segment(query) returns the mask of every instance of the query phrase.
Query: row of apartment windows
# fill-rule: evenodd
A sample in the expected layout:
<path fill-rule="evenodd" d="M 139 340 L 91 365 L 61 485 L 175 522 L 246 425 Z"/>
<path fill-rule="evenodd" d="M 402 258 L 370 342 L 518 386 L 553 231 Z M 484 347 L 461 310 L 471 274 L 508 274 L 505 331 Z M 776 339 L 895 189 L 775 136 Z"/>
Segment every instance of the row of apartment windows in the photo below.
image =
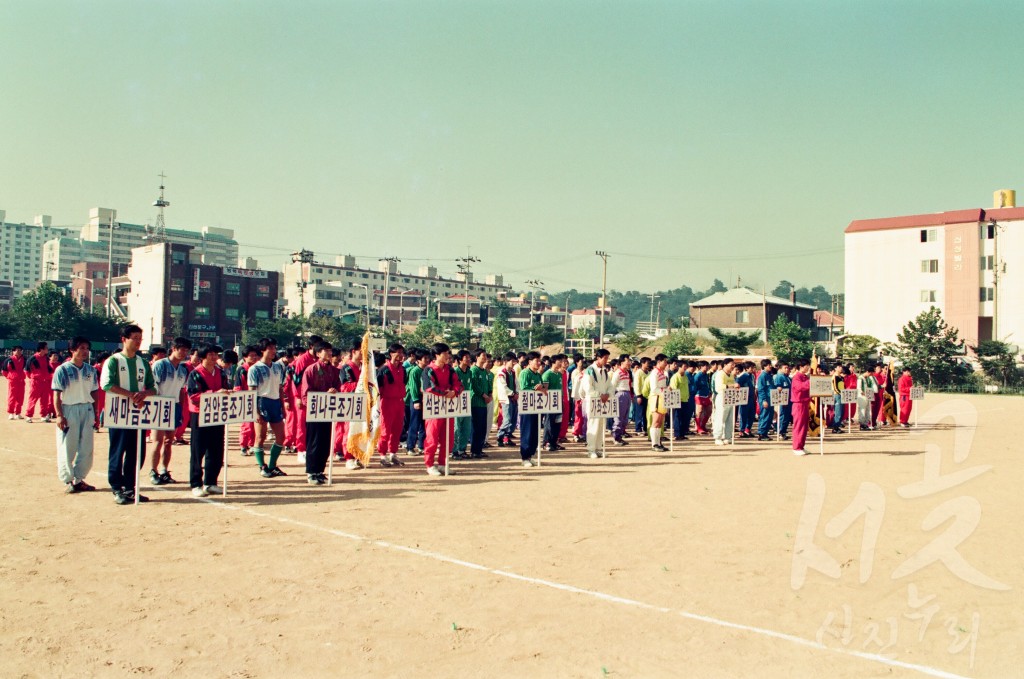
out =
<path fill-rule="evenodd" d="M 198 306 L 193 308 L 193 316 L 196 318 L 210 318 L 211 311 L 210 307 L 202 306 Z M 241 318 L 242 310 L 235 308 L 225 308 L 225 316 L 230 319 L 237 320 Z M 269 318 L 269 312 L 265 310 L 256 310 L 253 318 L 262 320 Z M 171 305 L 171 315 L 182 315 L 185 308 L 181 305 Z"/>
<path fill-rule="evenodd" d="M 921 273 L 939 273 L 939 260 L 935 259 L 931 259 L 929 260 L 921 260 Z M 984 255 L 980 257 L 980 269 L 984 271 L 991 271 L 994 267 L 994 257 L 991 255 Z"/>
<path fill-rule="evenodd" d="M 229 282 L 225 284 L 225 295 L 237 296 L 241 294 L 241 284 Z M 185 288 L 185 283 L 183 278 L 173 278 L 170 283 L 170 292 L 183 292 Z M 269 297 L 269 286 L 263 285 L 257 286 L 256 297 Z M 200 293 L 208 292 L 210 288 L 200 288 Z"/>
<path fill-rule="evenodd" d="M 979 227 L 979 238 L 985 240 L 990 240 L 994 239 L 996 226 L 991 224 L 981 224 Z M 920 229 L 920 242 L 934 242 L 938 240 L 938 229 L 934 228 Z"/>
<path fill-rule="evenodd" d="M 981 287 L 979 290 L 979 299 L 981 302 L 992 301 L 994 300 L 994 287 Z M 920 298 L 920 302 L 931 303 L 937 302 L 937 290 L 921 290 Z"/>

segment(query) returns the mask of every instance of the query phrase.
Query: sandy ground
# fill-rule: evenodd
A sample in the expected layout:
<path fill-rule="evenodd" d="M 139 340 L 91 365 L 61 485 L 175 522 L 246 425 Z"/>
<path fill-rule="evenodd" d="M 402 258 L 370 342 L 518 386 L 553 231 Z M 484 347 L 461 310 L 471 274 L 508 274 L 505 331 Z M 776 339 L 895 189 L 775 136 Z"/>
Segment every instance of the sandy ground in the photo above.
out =
<path fill-rule="evenodd" d="M 249 677 L 341 676 L 548 677 L 786 677 L 1021 676 L 1024 666 L 1024 548 L 1018 530 L 1024 504 L 1016 423 L 1024 416 L 1024 400 L 997 396 L 958 398 L 930 395 L 919 412 L 943 406 L 957 414 L 934 427 L 828 437 L 825 456 L 792 457 L 788 444 L 739 441 L 730 450 L 695 441 L 678 444 L 674 453 L 655 453 L 638 440 L 600 460 L 586 459 L 578 446 L 546 456 L 542 467 L 525 471 L 508 449 L 492 448 L 490 460 L 455 464 L 459 476 L 429 479 L 417 457 L 401 469 L 338 470 L 334 487 L 308 487 L 294 456 L 282 458 L 285 478 L 262 480 L 249 459 L 232 453 L 228 499 L 194 500 L 184 484 L 145 491 L 154 501 L 138 507 L 115 505 L 109 492 L 65 496 L 55 474 L 53 425 L 0 420 L 0 510 L 8 522 L 0 553 L 0 674 L 6 677 L 170 676 Z M 91 483 L 105 487 L 106 435 L 100 435 Z M 171 471 L 187 480 L 187 448 L 177 447 Z M 825 568 L 834 561 L 834 574 L 810 568 L 802 585 L 793 583 L 801 562 Z M 914 556 L 931 549 L 942 558 L 917 569 Z M 929 460 L 942 460 L 932 483 L 925 483 Z"/>

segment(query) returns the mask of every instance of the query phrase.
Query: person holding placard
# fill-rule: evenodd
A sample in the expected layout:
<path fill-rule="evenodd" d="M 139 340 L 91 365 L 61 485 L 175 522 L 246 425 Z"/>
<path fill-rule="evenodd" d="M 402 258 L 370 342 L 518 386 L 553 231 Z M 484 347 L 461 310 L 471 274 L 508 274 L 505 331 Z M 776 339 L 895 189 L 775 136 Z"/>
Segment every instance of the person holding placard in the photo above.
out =
<path fill-rule="evenodd" d="M 758 420 L 758 441 L 769 440 L 769 435 L 775 414 L 775 410 L 771 403 L 771 394 L 775 387 L 775 379 L 771 359 L 762 359 L 760 363 L 761 371 L 756 380 L 756 387 L 757 399 L 760 409 Z"/>
<path fill-rule="evenodd" d="M 777 417 L 777 430 L 780 437 L 784 440 L 788 439 L 787 431 L 792 420 L 792 408 L 791 401 L 787 401 L 778 406 Z M 778 365 L 778 369 L 774 377 L 774 385 L 775 389 L 788 391 L 791 389 L 790 366 L 788 362 L 781 361 Z"/>
<path fill-rule="evenodd" d="M 810 398 L 810 382 L 809 378 L 810 364 L 805 358 L 797 361 L 796 366 L 797 370 L 792 376 L 790 398 L 793 420 L 793 435 L 792 444 L 793 454 L 797 456 L 803 456 L 807 454 L 804 448 L 808 431 L 811 399 Z"/>
<path fill-rule="evenodd" d="M 913 387 L 913 379 L 909 368 L 904 367 L 902 373 L 897 382 L 899 398 L 899 425 L 902 427 L 909 427 L 909 420 L 913 406 L 913 402 L 911 398 L 911 391 Z"/>
<path fill-rule="evenodd" d="M 306 367 L 300 380 L 299 395 L 299 406 L 304 413 L 308 406 L 308 396 L 310 392 L 338 393 L 341 387 L 338 369 L 332 365 L 331 359 L 333 353 L 331 343 L 319 339 L 313 346 L 318 361 Z M 324 485 L 327 481 L 325 471 L 332 448 L 332 424 L 328 422 L 308 422 L 303 418 L 305 425 L 305 471 L 307 475 L 307 482 L 311 485 Z"/>
<path fill-rule="evenodd" d="M 483 452 L 489 428 L 489 410 L 493 399 L 492 395 L 495 375 L 487 368 L 491 361 L 488 353 L 482 350 L 478 350 L 475 355 L 475 362 L 470 371 L 470 382 L 472 391 L 471 404 L 472 430 L 471 453 L 472 459 L 480 459 L 488 456 Z"/>
<path fill-rule="evenodd" d="M 595 353 L 594 363 L 585 369 L 581 386 L 585 394 L 584 413 L 589 413 L 591 401 L 598 400 L 605 403 L 612 399 L 616 391 L 616 377 L 609 372 L 607 365 L 611 353 L 606 349 L 598 349 Z M 606 418 L 602 417 L 587 418 L 586 441 L 587 451 L 589 458 L 598 458 L 601 452 L 605 436 Z"/>
<path fill-rule="evenodd" d="M 673 434 L 674 440 L 687 440 L 690 419 L 688 406 L 691 402 L 690 383 L 692 378 L 691 363 L 682 360 L 679 368 L 669 381 L 669 387 L 678 391 L 680 395 L 680 405 L 673 417 Z"/>
<path fill-rule="evenodd" d="M 222 489 L 216 485 L 224 462 L 225 424 L 199 427 L 200 400 L 203 393 L 230 393 L 229 382 L 225 372 L 217 365 L 221 347 L 207 344 L 199 347 L 196 356 L 200 363 L 188 374 L 186 390 L 189 399 L 190 451 L 190 486 L 192 495 L 197 498 L 222 493 Z"/>
<path fill-rule="evenodd" d="M 520 421 L 521 434 L 520 443 L 520 452 L 523 467 L 532 467 L 536 465 L 535 459 L 539 444 L 539 422 L 540 414 L 522 415 Z M 518 382 L 519 394 L 529 391 L 547 391 L 548 385 L 544 383 L 540 369 L 541 357 L 537 351 L 531 351 L 526 354 L 527 365 L 520 373 Z"/>
<path fill-rule="evenodd" d="M 96 412 L 96 397 L 100 393 L 98 373 L 87 361 L 91 347 L 89 340 L 83 337 L 76 337 L 70 342 L 71 359 L 56 369 L 52 381 L 54 405 L 57 418 L 57 461 L 58 477 L 66 487 L 65 493 L 71 494 L 96 489 L 85 481 L 92 467 L 94 422 L 98 416 Z"/>
<path fill-rule="evenodd" d="M 650 438 L 652 449 L 661 452 L 667 452 L 668 449 L 661 444 L 661 438 L 668 410 L 664 402 L 664 390 L 668 385 L 668 379 L 666 370 L 668 365 L 668 357 L 663 354 L 657 354 L 654 359 L 654 365 L 647 377 L 646 385 L 647 397 L 647 422 L 649 426 Z"/>
<path fill-rule="evenodd" d="M 726 358 L 721 361 L 719 370 L 714 373 L 712 380 L 712 388 L 714 392 L 713 425 L 712 427 L 715 445 L 723 446 L 732 442 L 732 437 L 735 427 L 735 407 L 725 405 L 725 390 L 737 387 L 733 376 L 735 369 L 735 362 L 730 358 Z"/>
<path fill-rule="evenodd" d="M 111 355 L 103 367 L 100 381 L 103 390 L 127 398 L 137 407 L 141 406 L 147 396 L 156 395 L 154 378 L 148 362 L 138 353 L 142 343 L 142 329 L 134 324 L 126 324 L 121 329 L 122 350 Z M 134 504 L 135 500 L 136 473 L 145 459 L 145 432 L 138 429 L 109 429 L 108 481 L 116 503 L 120 505 Z M 148 502 L 148 498 L 139 494 L 138 502 Z M 137 450 L 141 450 L 141 459 L 136 458 Z"/>
<path fill-rule="evenodd" d="M 377 380 L 380 396 L 381 433 L 378 445 L 381 465 L 385 467 L 404 466 L 397 456 L 404 421 L 405 373 L 403 363 L 405 356 L 404 346 L 394 342 L 388 349 L 388 360 L 377 372 Z"/>
<path fill-rule="evenodd" d="M 548 413 L 543 416 L 544 424 L 544 433 L 543 450 L 552 452 L 565 449 L 559 445 L 558 441 L 561 428 L 562 413 Z M 567 362 L 566 356 L 562 354 L 557 354 L 551 357 L 551 367 L 542 374 L 542 380 L 546 385 L 548 391 L 557 391 L 562 389 L 563 381 L 563 375 Z"/>
<path fill-rule="evenodd" d="M 283 392 L 286 376 L 284 367 L 276 360 L 276 341 L 270 338 L 261 338 L 256 346 L 261 356 L 260 360 L 248 370 L 248 385 L 257 392 L 257 411 L 259 416 L 256 428 L 256 442 L 254 452 L 262 477 L 267 478 L 287 475 L 276 465 L 283 448 L 282 443 L 285 439 L 285 407 L 290 407 L 285 404 Z M 275 441 L 270 450 L 269 465 L 266 460 L 263 446 L 267 438 L 268 428 L 274 433 Z"/>
<path fill-rule="evenodd" d="M 185 337 L 174 338 L 170 354 L 152 364 L 152 368 L 157 395 L 179 399 L 182 391 L 186 386 L 189 371 L 185 363 L 193 343 Z M 156 446 L 152 456 L 150 478 L 151 485 L 158 486 L 175 482 L 168 471 L 171 458 L 175 432 L 157 430 L 155 434 Z M 180 402 L 175 404 L 175 429 L 179 428 L 184 418 Z M 158 471 L 161 466 L 163 471 Z"/>
<path fill-rule="evenodd" d="M 357 338 L 351 342 L 347 360 L 343 361 L 339 368 L 339 376 L 342 387 L 340 391 L 344 393 L 354 393 L 358 386 L 361 375 L 363 358 L 362 351 L 362 341 Z M 354 455 L 350 454 L 347 449 L 347 443 L 349 426 L 349 422 L 341 422 L 335 429 L 335 437 L 333 443 L 333 449 L 335 453 L 335 461 L 340 461 L 343 457 L 347 469 L 352 470 L 359 468 L 360 464 Z"/>
<path fill-rule="evenodd" d="M 462 386 L 455 374 L 451 364 L 452 355 L 446 343 L 435 343 L 432 348 L 435 358 L 427 367 L 423 374 L 423 391 L 451 400 L 462 391 Z M 426 420 L 426 435 L 424 452 L 426 471 L 430 476 L 441 476 L 445 473 L 439 468 L 446 466 L 448 450 L 454 435 L 454 418 L 439 418 Z"/>
<path fill-rule="evenodd" d="M 757 397 L 753 372 L 754 365 L 751 361 L 737 363 L 735 380 L 738 387 L 747 389 L 747 399 L 745 403 L 741 403 L 738 408 L 739 414 L 741 438 L 753 438 L 752 428 L 753 429 L 756 412 Z"/>
<path fill-rule="evenodd" d="M 845 386 L 845 372 L 844 367 L 840 365 L 836 365 L 832 372 L 833 398 L 832 424 L 831 431 L 834 435 L 842 433 L 842 428 L 844 424 L 844 408 L 841 393 Z"/>
<path fill-rule="evenodd" d="M 862 372 L 858 379 L 857 385 L 858 399 L 858 416 L 859 425 L 861 430 L 874 430 L 872 405 L 879 388 L 871 368 L 865 368 Z"/>

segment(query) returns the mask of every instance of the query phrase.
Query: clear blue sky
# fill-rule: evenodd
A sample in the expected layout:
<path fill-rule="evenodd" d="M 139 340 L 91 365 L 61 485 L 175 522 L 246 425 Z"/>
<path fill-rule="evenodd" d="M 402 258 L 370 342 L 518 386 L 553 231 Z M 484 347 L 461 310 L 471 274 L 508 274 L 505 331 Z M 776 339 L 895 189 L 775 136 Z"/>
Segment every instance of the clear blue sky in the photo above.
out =
<path fill-rule="evenodd" d="M 600 287 L 598 248 L 610 251 L 609 287 L 644 291 L 688 285 L 703 289 L 716 277 L 772 288 L 779 279 L 837 289 L 842 285 L 842 231 L 851 219 L 988 206 L 996 188 L 1024 189 L 1024 137 L 1021 133 L 1024 2 L 767 2 L 418 1 L 378 2 L 10 1 L 0 3 L 0 206 L 14 222 L 49 213 L 57 224 L 82 224 L 91 206 L 116 207 L 123 221 L 154 222 L 159 171 L 167 172 L 168 227 L 194 228 L 204 224 L 234 228 L 243 250 L 273 269 L 295 248 L 376 258 L 396 254 L 411 271 L 429 259 L 448 272 L 471 245 L 479 273 L 500 272 L 514 285 L 539 277 L 549 290 Z"/>

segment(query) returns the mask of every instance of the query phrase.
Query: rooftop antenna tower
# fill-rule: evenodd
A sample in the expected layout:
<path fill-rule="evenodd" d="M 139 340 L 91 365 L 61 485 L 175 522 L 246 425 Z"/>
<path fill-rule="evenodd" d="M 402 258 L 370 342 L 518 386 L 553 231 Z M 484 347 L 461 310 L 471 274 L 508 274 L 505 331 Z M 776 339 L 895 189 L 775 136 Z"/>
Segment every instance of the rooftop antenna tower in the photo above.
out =
<path fill-rule="evenodd" d="M 159 176 L 161 180 L 159 188 L 160 192 L 159 198 L 152 205 L 159 208 L 155 230 L 150 239 L 155 242 L 162 242 L 166 241 L 165 226 L 164 208 L 170 205 L 169 201 L 165 201 L 164 192 L 165 188 L 164 183 L 166 176 L 162 171 Z"/>

